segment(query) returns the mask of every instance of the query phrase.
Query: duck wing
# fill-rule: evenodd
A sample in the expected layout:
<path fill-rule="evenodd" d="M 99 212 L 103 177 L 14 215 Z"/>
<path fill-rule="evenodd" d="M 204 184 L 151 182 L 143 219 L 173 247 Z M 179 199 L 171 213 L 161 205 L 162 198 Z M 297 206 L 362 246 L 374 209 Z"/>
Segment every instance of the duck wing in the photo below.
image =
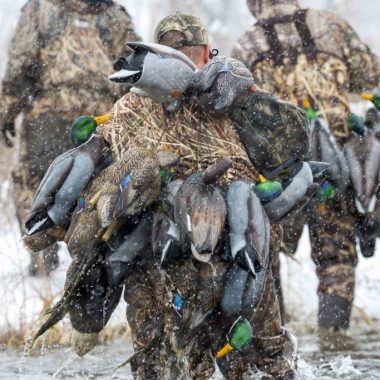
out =
<path fill-rule="evenodd" d="M 113 215 L 114 219 L 129 215 L 133 215 L 141 211 L 155 200 L 156 200 L 160 193 L 160 170 L 157 161 L 151 157 L 145 157 L 130 171 L 128 171 L 120 183 L 120 190 Z"/>

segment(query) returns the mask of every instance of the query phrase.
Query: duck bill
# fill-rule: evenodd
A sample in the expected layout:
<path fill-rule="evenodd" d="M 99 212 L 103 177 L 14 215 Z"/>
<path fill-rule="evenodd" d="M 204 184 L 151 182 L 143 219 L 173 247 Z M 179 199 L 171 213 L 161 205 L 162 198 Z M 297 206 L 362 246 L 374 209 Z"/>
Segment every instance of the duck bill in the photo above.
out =
<path fill-rule="evenodd" d="M 220 350 L 219 350 L 216 356 L 216 359 L 219 359 L 225 356 L 232 351 L 233 351 L 233 347 L 228 343 Z"/>
<path fill-rule="evenodd" d="M 97 116 L 99 117 L 94 117 L 94 119 L 96 123 L 97 127 L 98 126 L 113 118 L 113 115 L 111 114 L 104 114 L 106 115 Z"/>
<path fill-rule="evenodd" d="M 127 70 L 123 69 L 116 72 L 108 77 L 109 79 L 110 80 L 117 83 L 123 83 L 127 82 L 129 78 L 139 73 L 140 73 L 140 71 L 132 70 Z"/>
<path fill-rule="evenodd" d="M 372 101 L 373 99 L 373 95 L 368 93 L 362 93 L 361 96 L 361 98 L 365 100 Z"/>

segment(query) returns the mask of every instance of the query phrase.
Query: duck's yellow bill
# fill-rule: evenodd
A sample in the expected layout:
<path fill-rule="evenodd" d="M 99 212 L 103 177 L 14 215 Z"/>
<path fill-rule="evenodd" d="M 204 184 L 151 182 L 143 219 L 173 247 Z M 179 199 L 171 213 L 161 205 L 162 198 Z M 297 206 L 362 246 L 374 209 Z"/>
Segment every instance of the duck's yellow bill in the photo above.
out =
<path fill-rule="evenodd" d="M 259 179 L 261 183 L 263 183 L 267 181 L 265 177 L 259 174 Z"/>
<path fill-rule="evenodd" d="M 219 359 L 223 357 L 232 351 L 233 351 L 233 347 L 228 343 L 220 350 L 219 350 L 216 356 L 216 359 Z"/>
<path fill-rule="evenodd" d="M 308 99 L 309 98 L 304 97 L 302 100 L 302 106 L 304 109 L 311 108 L 311 105 Z"/>
<path fill-rule="evenodd" d="M 361 95 L 362 99 L 370 101 L 373 99 L 373 94 L 366 93 L 362 93 Z"/>
<path fill-rule="evenodd" d="M 113 115 L 111 114 L 104 114 L 106 115 L 97 116 L 99 117 L 94 117 L 94 119 L 97 125 L 99 125 L 106 122 L 107 121 L 111 119 L 112 119 Z"/>

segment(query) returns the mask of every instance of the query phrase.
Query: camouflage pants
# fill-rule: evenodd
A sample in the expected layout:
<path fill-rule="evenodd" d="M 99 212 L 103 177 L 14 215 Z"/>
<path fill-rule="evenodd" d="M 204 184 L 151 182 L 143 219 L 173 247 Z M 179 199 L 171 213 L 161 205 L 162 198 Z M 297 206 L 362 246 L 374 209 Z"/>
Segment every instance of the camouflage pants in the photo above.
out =
<path fill-rule="evenodd" d="M 313 261 L 316 265 L 316 271 L 319 281 L 318 291 L 319 301 L 319 324 L 321 327 L 348 328 L 352 305 L 354 297 L 355 283 L 355 268 L 357 264 L 357 257 L 355 237 L 355 219 L 347 211 L 343 204 L 338 208 L 330 208 L 323 211 L 316 210 L 309 222 L 310 235 Z"/>
<path fill-rule="evenodd" d="M 319 326 L 324 327 L 347 328 L 348 326 L 354 296 L 355 280 L 355 267 L 357 263 L 357 257 L 355 237 L 355 229 L 356 219 L 350 211 L 351 207 L 349 200 L 344 199 L 336 203 L 332 202 L 326 205 L 319 205 L 313 200 L 302 214 L 291 222 L 285 225 L 284 242 L 285 249 L 294 254 L 297 247 L 297 243 L 302 234 L 303 224 L 308 223 L 310 235 L 312 259 L 316 265 L 316 271 L 319 281 L 318 291 L 319 303 Z"/>
<path fill-rule="evenodd" d="M 135 379 L 209 379 L 215 370 L 214 358 L 216 353 L 226 342 L 226 336 L 233 322 L 225 316 L 218 306 L 221 298 L 228 264 L 214 257 L 212 265 L 195 262 L 190 258 L 178 263 L 164 272 L 151 264 L 139 268 L 128 279 L 124 296 L 127 303 L 127 318 L 132 331 L 134 347 L 136 351 L 146 348 L 156 337 L 156 341 L 149 351 L 138 356 L 132 362 L 132 369 Z M 216 362 L 226 379 L 240 379 L 259 369 L 267 374 L 268 378 L 281 379 L 293 379 L 295 375 L 293 359 L 294 347 L 292 338 L 281 326 L 280 313 L 272 273 L 268 273 L 262 298 L 257 308 L 248 317 L 253 328 L 254 336 L 252 345 L 243 352 L 233 352 Z M 180 289 L 184 300 L 184 320 L 188 314 L 192 317 L 201 310 L 205 313 L 210 312 L 195 333 L 187 333 L 189 325 L 178 320 L 177 314 L 171 305 L 174 288 Z M 277 225 L 272 231 L 272 240 L 271 249 L 273 258 L 278 252 L 278 243 L 281 239 L 281 229 Z M 169 278 L 174 287 L 168 292 L 165 284 Z M 203 274 L 209 270 L 209 277 Z"/>

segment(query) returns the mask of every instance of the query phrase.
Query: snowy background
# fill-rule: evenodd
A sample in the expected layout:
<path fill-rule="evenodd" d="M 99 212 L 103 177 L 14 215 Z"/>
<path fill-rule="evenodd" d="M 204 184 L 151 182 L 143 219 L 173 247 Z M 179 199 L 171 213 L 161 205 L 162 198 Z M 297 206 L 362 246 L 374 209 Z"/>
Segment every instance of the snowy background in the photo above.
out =
<path fill-rule="evenodd" d="M 0 224 L 0 336 L 11 329 L 24 335 L 32 322 L 36 321 L 44 307 L 57 297 L 63 286 L 65 270 L 70 260 L 63 246 L 60 251 L 61 266 L 54 274 L 51 280 L 27 278 L 27 268 L 29 258 L 22 246 L 20 234 L 15 221 L 11 195 L 9 174 L 14 162 L 12 152 L 5 149 L 1 141 L 0 148 Z M 150 41 L 154 25 L 163 17 L 175 10 L 185 10 L 194 12 L 202 18 L 209 29 L 213 46 L 219 49 L 222 54 L 228 54 L 235 40 L 255 22 L 248 10 L 245 0 L 205 0 L 201 1 L 181 0 L 119 0 L 132 16 L 138 33 L 146 40 Z M 316 293 L 317 282 L 314 266 L 310 258 L 310 245 L 306 234 L 303 235 L 295 260 L 282 257 L 282 274 L 287 312 L 291 314 L 293 320 L 291 327 L 296 334 L 308 334 L 315 331 L 316 323 L 317 298 Z M 363 329 L 377 329 L 380 316 L 380 251 L 374 258 L 364 259 L 360 257 L 357 272 L 357 285 L 352 330 Z M 380 56 L 379 26 L 380 12 L 380 0 L 302 0 L 300 5 L 332 10 L 346 18 L 362 38 Z M 0 0 L 0 79 L 4 73 L 7 47 L 15 27 L 20 10 L 26 0 Z M 115 324 L 125 324 L 125 304 L 121 306 L 111 322 Z M 90 361 L 97 362 L 96 357 L 90 357 Z M 304 366 L 305 373 L 311 369 Z M 348 366 L 353 368 L 351 361 Z"/>

